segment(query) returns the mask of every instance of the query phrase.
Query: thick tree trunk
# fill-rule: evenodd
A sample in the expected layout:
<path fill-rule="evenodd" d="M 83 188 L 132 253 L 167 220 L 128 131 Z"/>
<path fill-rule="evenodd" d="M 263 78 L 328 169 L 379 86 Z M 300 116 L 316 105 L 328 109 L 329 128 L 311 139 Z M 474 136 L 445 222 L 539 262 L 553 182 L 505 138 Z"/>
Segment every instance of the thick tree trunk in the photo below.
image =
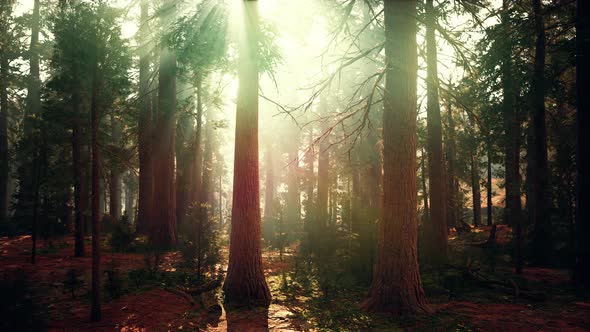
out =
<path fill-rule="evenodd" d="M 262 266 L 260 201 L 259 192 L 258 139 L 258 53 L 259 23 L 257 1 L 245 0 L 243 4 L 244 33 L 239 45 L 239 61 L 238 72 L 239 84 L 236 119 L 236 124 L 233 196 L 229 259 L 227 275 L 223 287 L 226 302 L 238 305 L 255 305 L 268 306 L 272 298 L 266 282 Z"/>
<path fill-rule="evenodd" d="M 154 191 L 152 207 L 154 211 L 152 216 L 153 220 L 150 230 L 150 240 L 157 249 L 167 249 L 176 244 L 176 220 L 175 165 L 175 135 L 176 113 L 176 75 L 177 69 L 175 52 L 166 45 L 162 45 L 159 67 L 158 102 L 158 108 L 156 115 L 153 146 L 154 168 Z M 175 6 L 174 2 L 168 1 L 166 5 Z M 170 11 L 175 12 L 175 8 Z M 175 15 L 171 13 L 171 17 Z"/>
<path fill-rule="evenodd" d="M 379 227 L 377 262 L 369 296 L 362 306 L 366 309 L 373 311 L 386 311 L 398 315 L 422 313 L 430 311 L 422 287 L 418 264 L 417 250 L 416 141 L 417 91 L 417 46 L 416 42 L 417 24 L 417 16 L 416 1 L 398 1 L 386 0 L 384 9 L 386 42 L 385 47 L 387 66 L 383 120 L 383 160 L 384 164 L 383 193 L 383 202 Z"/>
<path fill-rule="evenodd" d="M 31 220 L 34 202 L 34 193 L 35 189 L 33 183 L 33 165 L 38 161 L 32 160 L 37 156 L 33 151 L 36 147 L 31 146 L 34 139 L 35 120 L 41 109 L 39 49 L 40 15 L 40 0 L 34 0 L 31 35 L 29 51 L 29 76 L 27 80 L 27 92 L 25 112 L 23 122 L 23 134 L 20 145 L 18 158 L 20 162 L 18 176 L 19 189 L 18 196 L 18 201 L 15 210 L 15 217 L 22 219 L 26 222 Z"/>
<path fill-rule="evenodd" d="M 435 33 L 436 25 L 436 16 L 432 0 L 426 0 L 426 19 L 427 65 L 427 141 L 429 181 L 430 189 L 430 218 L 426 226 L 426 235 L 427 260 L 433 263 L 444 263 L 447 257 L 447 227 L 444 191 L 444 163 L 442 145 L 442 130 L 439 97 L 439 90 L 437 50 Z"/>
<path fill-rule="evenodd" d="M 140 50 L 139 77 L 139 135 L 138 140 L 139 162 L 139 186 L 138 209 L 137 232 L 141 234 L 146 234 L 150 228 L 152 218 L 153 206 L 152 208 L 154 189 L 153 162 L 152 155 L 152 120 L 153 114 L 149 80 L 150 74 L 150 63 L 148 45 L 149 32 L 148 21 L 149 17 L 147 0 L 142 0 L 140 6 L 141 6 L 140 29 Z"/>
<path fill-rule="evenodd" d="M 493 203 L 492 199 L 493 195 L 492 177 L 492 153 L 491 140 L 488 138 L 486 143 L 487 147 L 487 181 L 486 185 L 487 201 L 487 226 L 492 226 L 493 222 Z"/>
<path fill-rule="evenodd" d="M 0 227 L 7 222 L 9 197 L 10 163 L 8 135 L 8 122 L 9 114 L 8 91 L 9 75 L 10 71 L 9 64 L 9 53 L 6 49 L 0 52 Z M 7 46 L 11 41 L 10 25 L 9 23 L 12 12 L 13 3 L 9 2 L 0 4 L 0 43 L 5 44 L 4 48 L 8 48 Z"/>
<path fill-rule="evenodd" d="M 5 223 L 8 213 L 8 192 L 9 170 L 8 134 L 8 90 L 7 84 L 8 86 L 9 63 L 6 52 L 0 52 L 0 134 L 0 224 Z M 0 27 L 2 36 L 0 38 L 4 39 L 7 30 L 4 24 Z"/>
<path fill-rule="evenodd" d="M 515 100 L 515 88 L 513 84 L 512 73 L 512 45 L 510 39 L 511 32 L 508 11 L 511 3 L 507 0 L 503 0 L 503 10 L 501 16 L 501 23 L 504 29 L 503 34 L 505 39 L 503 45 L 503 53 L 501 67 L 501 76 L 503 95 L 503 105 L 505 137 L 504 141 L 505 151 L 505 173 L 506 200 L 505 217 L 506 223 L 514 228 L 515 238 L 515 269 L 517 273 L 521 273 L 523 266 L 522 248 L 521 191 L 521 181 L 519 169 L 519 164 L 521 133 L 519 113 L 516 107 Z"/>
<path fill-rule="evenodd" d="M 100 298 L 101 288 L 100 255 L 100 196 L 102 192 L 100 186 L 100 158 L 98 137 L 99 133 L 99 124 L 100 120 L 99 113 L 99 90 L 100 82 L 98 68 L 98 63 L 95 62 L 93 72 L 92 93 L 91 100 L 91 138 L 92 160 L 92 197 L 91 201 L 92 217 L 92 280 L 91 303 L 91 320 L 95 322 L 101 320 L 101 302 Z"/>
<path fill-rule="evenodd" d="M 578 127 L 577 154 L 577 193 L 576 216 L 576 255 L 577 259 L 575 267 L 574 280 L 578 289 L 584 292 L 590 292 L 590 240 L 590 212 L 588 208 L 590 200 L 590 154 L 588 142 L 590 141 L 590 111 L 587 96 L 584 95 L 590 76 L 590 65 L 588 59 L 590 52 L 590 2 L 582 0 L 577 0 L 577 34 L 576 38 L 577 48 L 576 72 L 577 106 L 577 123 Z"/>
<path fill-rule="evenodd" d="M 529 209 L 534 222 L 534 229 L 532 245 L 533 253 L 533 263 L 540 265 L 546 265 L 549 261 L 553 250 L 551 231 L 551 215 L 552 211 L 549 184 L 549 172 L 547 158 L 547 134 L 545 118 L 545 45 L 545 28 L 541 0 L 532 0 L 535 22 L 535 31 L 536 37 L 534 70 L 532 83 L 531 104 L 533 136 L 533 147 L 528 150 L 533 155 L 532 175 L 531 184 L 534 197 Z"/>

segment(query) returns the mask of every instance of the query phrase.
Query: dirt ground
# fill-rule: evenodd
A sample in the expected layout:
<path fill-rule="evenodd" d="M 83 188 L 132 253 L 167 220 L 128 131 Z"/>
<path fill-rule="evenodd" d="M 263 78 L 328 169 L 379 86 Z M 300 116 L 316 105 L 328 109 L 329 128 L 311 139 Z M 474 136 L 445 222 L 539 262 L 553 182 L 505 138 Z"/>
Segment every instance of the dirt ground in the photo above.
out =
<path fill-rule="evenodd" d="M 0 238 L 0 274 L 11 273 L 21 269 L 28 275 L 33 285 L 45 291 L 39 300 L 49 309 L 48 331 L 194 331 L 198 330 L 219 331 L 310 331 L 317 330 L 313 323 L 306 321 L 301 313 L 305 310 L 305 302 L 300 302 L 296 305 L 288 305 L 281 301 L 276 301 L 267 309 L 226 311 L 219 314 L 206 314 L 197 305 L 192 305 L 185 296 L 165 289 L 154 289 L 127 295 L 103 303 L 103 320 L 99 323 L 91 323 L 89 319 L 90 305 L 87 297 L 81 296 L 74 298 L 63 289 L 63 282 L 66 271 L 70 269 L 79 269 L 90 281 L 91 257 L 73 258 L 73 238 L 53 240 L 56 250 L 38 254 L 38 263 L 34 266 L 29 263 L 31 239 L 28 235 L 14 238 Z M 492 331 L 590 331 L 590 303 L 571 301 L 557 307 L 546 302 L 535 304 L 504 301 L 500 303 L 472 302 L 461 300 L 432 305 L 436 310 L 466 322 L 471 330 Z M 535 268 L 527 268 L 523 277 L 553 287 L 561 287 L 567 284 L 568 276 L 567 271 Z M 123 271 L 144 267 L 144 258 L 142 254 L 116 253 L 104 252 L 101 257 L 104 267 L 114 259 Z M 279 260 L 276 253 L 265 252 L 264 258 L 266 276 L 278 276 L 289 268 L 289 264 Z M 169 253 L 164 256 L 162 265 L 170 267 L 178 260 L 178 253 Z M 507 235 L 499 229 L 499 239 Z M 342 326 L 342 330 L 354 330 L 353 327 Z M 40 252 L 46 245 L 41 241 L 39 245 Z"/>

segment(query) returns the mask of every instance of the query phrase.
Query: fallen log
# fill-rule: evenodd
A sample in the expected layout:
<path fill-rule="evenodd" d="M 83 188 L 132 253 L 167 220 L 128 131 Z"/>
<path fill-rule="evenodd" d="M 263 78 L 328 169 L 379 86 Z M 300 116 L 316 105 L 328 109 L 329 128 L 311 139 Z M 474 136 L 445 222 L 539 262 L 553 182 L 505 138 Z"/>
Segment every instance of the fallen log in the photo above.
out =
<path fill-rule="evenodd" d="M 519 288 L 516 282 L 512 279 L 506 282 L 505 281 L 495 280 L 487 278 L 479 273 L 479 269 L 473 269 L 454 265 L 446 264 L 447 267 L 461 271 L 464 278 L 467 278 L 475 282 L 475 284 L 483 288 L 499 291 L 525 299 L 537 302 L 542 302 L 547 300 L 547 295 L 542 292 L 538 292 L 525 288 Z"/>

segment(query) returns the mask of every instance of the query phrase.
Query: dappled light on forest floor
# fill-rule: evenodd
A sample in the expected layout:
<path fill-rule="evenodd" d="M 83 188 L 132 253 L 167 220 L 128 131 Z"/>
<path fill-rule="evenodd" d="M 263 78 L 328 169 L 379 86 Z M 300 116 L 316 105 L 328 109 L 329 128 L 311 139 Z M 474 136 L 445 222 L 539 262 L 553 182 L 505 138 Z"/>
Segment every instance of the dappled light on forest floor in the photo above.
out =
<path fill-rule="evenodd" d="M 102 323 L 90 323 L 88 319 L 89 306 L 86 293 L 87 282 L 73 297 L 63 288 L 67 269 L 81 269 L 82 278 L 87 280 L 90 269 L 90 258 L 72 258 L 72 239 L 66 238 L 54 242 L 56 249 L 41 253 L 36 268 L 28 263 L 29 237 L 0 238 L 0 247 L 4 249 L 0 257 L 1 272 L 16 273 L 17 268 L 25 271 L 36 289 L 40 291 L 38 300 L 46 306 L 49 314 L 48 327 L 50 331 L 76 330 L 93 331 L 183 331 L 207 330 L 212 331 L 306 331 L 341 328 L 353 330 L 390 329 L 444 330 L 460 328 L 505 331 L 519 330 L 524 331 L 584 331 L 590 324 L 590 302 L 578 301 L 563 291 L 555 293 L 554 287 L 566 285 L 567 272 L 561 270 L 527 267 L 523 276 L 534 289 L 550 291 L 550 300 L 542 302 L 530 302 L 492 291 L 466 288 L 453 299 L 435 294 L 429 297 L 436 312 L 433 316 L 399 320 L 383 315 L 373 315 L 361 312 L 358 304 L 366 295 L 366 288 L 340 286 L 341 290 L 334 290 L 327 298 L 319 288 L 317 277 L 303 262 L 298 262 L 298 270 L 294 270 L 297 253 L 290 249 L 281 255 L 277 250 L 264 250 L 263 263 L 267 280 L 273 296 L 273 303 L 267 308 L 224 309 L 219 313 L 207 312 L 196 298 L 194 302 L 172 285 L 153 285 L 147 288 L 135 290 L 116 299 L 105 298 Z M 123 271 L 131 271 L 142 266 L 144 258 L 142 254 L 105 252 L 103 256 L 105 267 L 114 259 Z M 176 251 L 163 254 L 161 269 L 166 274 L 173 275 L 179 272 L 173 271 L 181 259 Z M 511 276 L 512 272 L 503 268 L 500 275 Z M 499 235 L 508 231 L 504 228 L 499 228 Z M 128 287 L 134 282 L 127 279 Z"/>

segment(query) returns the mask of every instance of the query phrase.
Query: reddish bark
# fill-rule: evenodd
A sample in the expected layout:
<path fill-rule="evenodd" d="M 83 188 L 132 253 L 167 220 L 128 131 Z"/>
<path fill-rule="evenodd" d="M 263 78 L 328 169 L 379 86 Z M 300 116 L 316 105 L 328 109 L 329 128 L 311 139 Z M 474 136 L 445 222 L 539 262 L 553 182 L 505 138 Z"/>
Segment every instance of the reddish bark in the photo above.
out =
<path fill-rule="evenodd" d="M 257 41 L 259 32 L 258 19 L 258 1 L 244 1 L 245 37 L 240 42 L 240 51 L 238 75 L 239 79 L 239 86 L 236 119 L 236 124 L 232 218 L 228 271 L 223 287 L 226 302 L 238 305 L 254 305 L 269 306 L 271 299 L 270 291 L 266 283 L 262 265 L 260 200 L 259 191 L 258 142 L 258 94 Z"/>
<path fill-rule="evenodd" d="M 416 1 L 399 1 L 387 0 L 384 7 L 386 44 L 385 49 L 388 69 L 386 73 L 383 120 L 383 201 L 379 226 L 377 262 L 368 299 L 363 304 L 364 309 L 372 311 L 386 311 L 396 315 L 424 313 L 430 311 L 425 298 L 418 267 L 417 240 L 416 154 L 417 78 L 417 46 L 416 42 L 417 24 L 417 16 Z"/>
<path fill-rule="evenodd" d="M 521 182 L 519 165 L 521 138 L 520 118 L 515 103 L 516 99 L 515 90 L 512 77 L 512 44 L 510 40 L 511 29 L 509 13 L 510 1 L 503 0 L 503 10 L 501 16 L 501 22 L 505 39 L 501 65 L 501 78 L 503 95 L 503 100 L 502 107 L 504 115 L 504 123 L 505 135 L 504 139 L 505 157 L 505 175 L 506 197 L 505 219 L 506 223 L 515 229 L 515 268 L 517 273 L 521 273 L 523 266 L 522 248 L 521 203 Z"/>
<path fill-rule="evenodd" d="M 534 223 L 534 228 L 532 245 L 533 253 L 533 263 L 540 265 L 547 265 L 553 252 L 551 218 L 551 198 L 547 149 L 547 136 L 545 102 L 545 27 L 541 0 L 532 0 L 534 15 L 536 40 L 534 70 L 531 89 L 531 112 L 532 140 L 533 146 L 527 150 L 532 155 L 531 174 L 532 204 L 527 204 L 531 219 Z"/>
<path fill-rule="evenodd" d="M 447 257 L 447 227 L 444 182 L 444 163 L 442 145 L 442 133 L 441 116 L 439 100 L 439 89 L 437 51 L 435 32 L 436 16 L 433 5 L 433 0 L 426 0 L 426 16 L 427 20 L 426 29 L 427 53 L 427 76 L 427 136 L 428 176 L 430 188 L 430 203 L 429 218 L 426 225 L 426 254 L 427 260 L 433 263 L 443 263 Z"/>
<path fill-rule="evenodd" d="M 574 276 L 574 280 L 578 289 L 590 293 L 590 240 L 590 218 L 588 206 L 590 185 L 590 177 L 588 173 L 590 170 L 590 154 L 588 145 L 590 129 L 590 112 L 587 97 L 582 94 L 586 92 L 583 87 L 588 86 L 588 80 L 590 76 L 590 66 L 587 61 L 576 61 L 577 71 L 576 77 L 578 97 L 577 100 L 578 141 L 577 148 L 577 189 L 578 191 L 576 209 L 576 262 Z M 578 11 L 576 24 L 577 30 L 577 53 L 581 59 L 587 58 L 590 53 L 590 2 L 581 0 L 577 0 L 577 7 Z"/>
<path fill-rule="evenodd" d="M 148 32 L 148 1 L 142 0 L 140 4 L 141 9 L 140 26 L 140 54 L 139 77 L 139 101 L 140 105 L 139 116 L 139 136 L 138 140 L 139 162 L 139 189 L 138 206 L 137 233 L 147 234 L 150 226 L 152 217 L 152 205 L 154 189 L 153 174 L 152 148 L 151 144 L 152 138 L 152 106 L 149 81 L 150 71 L 150 61 L 147 48 Z"/>
<path fill-rule="evenodd" d="M 152 155 L 154 159 L 154 186 L 152 224 L 150 228 L 150 241 L 156 248 L 165 249 L 172 247 L 176 242 L 176 210 L 175 177 L 175 135 L 176 113 L 176 52 L 163 45 L 160 57 L 159 72 L 158 108 L 155 118 L 155 127 L 159 129 L 154 132 L 153 151 Z"/>

